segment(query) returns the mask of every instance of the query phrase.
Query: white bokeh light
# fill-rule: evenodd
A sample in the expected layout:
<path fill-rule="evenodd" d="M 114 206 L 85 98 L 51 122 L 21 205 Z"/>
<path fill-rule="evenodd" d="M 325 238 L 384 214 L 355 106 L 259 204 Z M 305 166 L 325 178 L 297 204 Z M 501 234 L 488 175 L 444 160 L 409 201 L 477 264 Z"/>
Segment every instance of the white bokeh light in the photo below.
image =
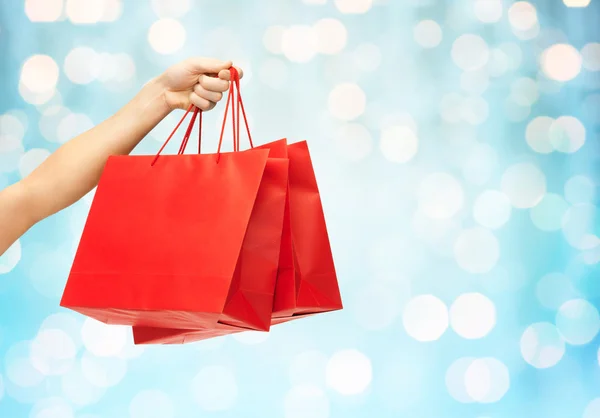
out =
<path fill-rule="evenodd" d="M 46 397 L 36 401 L 32 408 L 28 417 L 31 418 L 74 418 L 74 412 L 72 407 L 67 400 L 61 397 Z"/>
<path fill-rule="evenodd" d="M 361 70 L 371 72 L 376 70 L 380 67 L 382 59 L 382 53 L 380 48 L 378 45 L 369 43 L 361 43 L 356 48 L 353 53 L 354 65 Z"/>
<path fill-rule="evenodd" d="M 584 410 L 582 418 L 597 418 L 600 414 L 600 398 L 596 398 L 589 402 L 586 406 L 585 410 Z"/>
<path fill-rule="evenodd" d="M 572 177 L 565 183 L 564 190 L 565 197 L 568 202 L 572 204 L 587 203 L 592 202 L 596 193 L 596 185 L 589 177 L 582 175 L 577 175 Z"/>
<path fill-rule="evenodd" d="M 358 117 L 364 113 L 366 105 L 366 96 L 363 90 L 357 84 L 349 83 L 345 83 L 336 85 L 330 93 L 328 99 L 328 108 L 331 114 L 338 119 L 349 121 Z"/>
<path fill-rule="evenodd" d="M 331 55 L 340 53 L 346 45 L 347 39 L 347 30 L 343 23 L 336 19 L 328 18 L 326 19 L 322 19 L 316 22 L 313 27 L 317 37 L 318 41 L 317 49 L 319 53 Z"/>
<path fill-rule="evenodd" d="M 600 316 L 597 309 L 591 303 L 584 299 L 573 299 L 564 303 L 559 309 L 556 315 L 556 327 L 566 342 L 572 345 L 583 345 L 588 343 L 594 339 L 600 329 Z"/>
<path fill-rule="evenodd" d="M 461 118 L 468 123 L 472 125 L 479 125 L 485 122 L 489 115 L 489 106 L 487 102 L 484 98 L 477 96 L 470 97 L 466 97 L 462 102 L 459 112 Z"/>
<path fill-rule="evenodd" d="M 21 70 L 20 83 L 32 93 L 37 94 L 52 94 L 56 87 L 59 77 L 59 68 L 55 61 L 50 56 L 44 55 L 33 55 L 26 60 L 23 65 Z"/>
<path fill-rule="evenodd" d="M 524 360 L 535 368 L 548 368 L 557 364 L 562 358 L 565 352 L 565 342 L 554 325 L 547 322 L 541 322 L 530 325 L 523 333 L 520 342 L 520 346 L 521 354 Z"/>
<path fill-rule="evenodd" d="M 486 190 L 477 197 L 473 205 L 473 217 L 477 223 L 486 228 L 495 229 L 499 228 L 506 224 L 510 218 L 511 212 L 511 208 L 510 201 L 504 193 L 496 190 Z"/>
<path fill-rule="evenodd" d="M 480 69 L 486 65 L 490 56 L 490 52 L 487 44 L 481 36 L 473 34 L 463 34 L 453 42 L 451 51 L 451 55 L 454 62 L 457 66 L 463 70 L 470 71 Z"/>
<path fill-rule="evenodd" d="M 154 389 L 140 391 L 140 392 L 135 395 L 130 404 L 129 409 L 129 414 L 130 418 L 174 418 L 175 414 L 175 409 L 172 398 L 166 393 L 160 390 Z"/>
<path fill-rule="evenodd" d="M 440 44 L 442 40 L 443 36 L 442 29 L 436 21 L 432 20 L 423 20 L 418 23 L 415 27 L 413 31 L 413 35 L 415 40 L 421 47 L 426 48 L 434 48 Z"/>
<path fill-rule="evenodd" d="M 545 307 L 554 310 L 558 309 L 562 304 L 571 299 L 577 298 L 578 294 L 569 277 L 562 273 L 550 273 L 543 276 L 538 282 L 536 286 L 536 296 L 540 303 Z"/>
<path fill-rule="evenodd" d="M 421 181 L 418 191 L 418 197 L 419 209 L 425 213 L 428 217 L 436 219 L 445 219 L 453 217 L 463 206 L 464 202 L 464 193 L 460 182 L 447 173 L 435 172 L 430 174 Z"/>
<path fill-rule="evenodd" d="M 153 49 L 160 54 L 172 54 L 180 50 L 184 46 L 186 39 L 186 31 L 184 26 L 177 20 L 170 18 L 164 18 L 155 22 L 150 28 L 148 32 L 148 41 Z"/>
<path fill-rule="evenodd" d="M 64 71 L 71 82 L 78 84 L 88 84 L 97 78 L 99 74 L 99 68 L 97 60 L 98 55 L 94 49 L 87 47 L 78 47 L 71 50 L 67 55 L 64 62 Z"/>
<path fill-rule="evenodd" d="M 94 24 L 101 21 L 106 11 L 106 0 L 66 0 L 65 11 L 68 18 L 73 24 Z"/>
<path fill-rule="evenodd" d="M 504 397 L 510 386 L 510 377 L 508 369 L 504 363 L 494 358 L 489 357 L 487 358 L 481 358 L 473 360 L 468 366 L 465 371 L 464 379 L 466 392 L 474 401 L 481 403 L 494 403 L 499 401 Z"/>
<path fill-rule="evenodd" d="M 554 44 L 546 49 L 542 54 L 540 64 L 544 73 L 549 79 L 564 82 L 574 79 L 580 73 L 582 66 L 582 57 L 578 50 L 569 44 Z"/>
<path fill-rule="evenodd" d="M 61 386 L 63 394 L 74 404 L 80 406 L 92 405 L 98 402 L 105 394 L 105 389 L 94 385 L 84 376 L 80 363 L 76 362 L 69 372 L 61 377 Z"/>
<path fill-rule="evenodd" d="M 553 118 L 546 116 L 538 116 L 529 122 L 526 128 L 525 136 L 527 144 L 536 152 L 544 154 L 551 153 L 554 149 L 554 147 L 550 141 L 550 128 L 554 122 Z"/>
<path fill-rule="evenodd" d="M 123 7 L 122 0 L 104 0 L 104 11 L 102 16 L 100 20 L 102 22 L 113 22 L 117 20 L 121 17 L 123 11 Z"/>
<path fill-rule="evenodd" d="M 537 166 L 531 163 L 517 163 L 507 168 L 503 174 L 501 180 L 501 189 L 509 198 L 513 206 L 517 208 L 529 208 L 538 204 L 543 197 L 546 191 L 546 179 L 544 175 Z"/>
<path fill-rule="evenodd" d="M 571 246 L 578 249 L 585 250 L 592 249 L 600 245 L 600 238 L 595 234 L 595 230 L 599 217 L 598 212 L 598 208 L 592 204 L 588 203 L 582 203 L 571 206 L 564 215 L 562 221 L 562 229 L 564 237 Z"/>
<path fill-rule="evenodd" d="M 521 77 L 514 81 L 511 85 L 511 93 L 510 97 L 518 104 L 522 106 L 531 106 L 537 101 L 539 97 L 538 84 L 534 79 L 526 77 Z"/>
<path fill-rule="evenodd" d="M 56 128 L 56 141 L 60 143 L 64 143 L 77 136 L 89 130 L 95 126 L 93 122 L 86 114 L 70 113 L 61 118 Z"/>
<path fill-rule="evenodd" d="M 490 272 L 496 265 L 500 256 L 500 250 L 498 241 L 492 232 L 487 229 L 478 227 L 463 230 L 458 237 L 454 245 L 454 256 L 458 265 L 465 271 L 475 274 L 480 274 Z"/>
<path fill-rule="evenodd" d="M 21 258 L 22 252 L 21 247 L 20 240 L 16 240 L 0 257 L 0 275 L 9 273 L 16 267 L 19 262 Z"/>
<path fill-rule="evenodd" d="M 326 383 L 326 370 L 328 359 L 322 352 L 315 350 L 309 350 L 301 353 L 295 356 L 290 363 L 289 372 L 290 383 L 293 385 L 310 385 L 318 387 L 325 387 Z"/>
<path fill-rule="evenodd" d="M 82 346 L 80 333 L 82 320 L 81 317 L 71 313 L 65 313 L 61 312 L 50 315 L 44 319 L 39 329 L 40 331 L 57 329 L 65 332 L 74 344 L 77 350 Z"/>
<path fill-rule="evenodd" d="M 371 8 L 374 0 L 333 0 L 334 4 L 341 13 L 348 14 L 362 14 L 368 12 Z"/>
<path fill-rule="evenodd" d="M 34 367 L 31 363 L 29 354 L 31 345 L 31 341 L 20 341 L 11 346 L 7 351 L 5 357 L 5 371 L 7 379 L 17 386 L 24 388 L 31 388 L 36 386 L 44 381 L 44 375 Z"/>
<path fill-rule="evenodd" d="M 317 54 L 319 47 L 319 40 L 317 32 L 313 27 L 304 25 L 294 25 L 285 29 L 281 36 L 281 50 L 285 57 L 292 62 L 301 63 L 306 63 L 313 59 Z"/>
<path fill-rule="evenodd" d="M 465 374 L 470 365 L 471 365 L 476 358 L 466 357 L 462 357 L 453 362 L 446 371 L 445 380 L 446 387 L 450 395 L 459 402 L 464 403 L 470 403 L 474 402 L 473 398 L 468 394 L 466 386 Z"/>
<path fill-rule="evenodd" d="M 77 352 L 76 345 L 68 334 L 62 330 L 58 329 L 45 329 L 40 331 L 31 344 L 30 351 L 30 359 L 33 366 L 43 374 L 47 376 L 62 375 L 68 372 L 73 365 Z"/>
<path fill-rule="evenodd" d="M 582 59 L 583 60 L 582 64 L 585 69 L 589 71 L 600 71 L 600 43 L 588 43 L 583 47 L 581 51 Z"/>
<path fill-rule="evenodd" d="M 508 18 L 509 22 L 513 28 L 519 31 L 527 31 L 533 29 L 538 23 L 537 12 L 535 8 L 531 3 L 524 1 L 517 1 L 511 5 L 508 11 Z"/>
<path fill-rule="evenodd" d="M 2 136 L 9 135 L 19 140 L 20 140 L 24 137 L 26 129 L 27 119 L 20 111 L 12 111 L 4 114 L 0 114 L 0 135 Z M 3 140 L 0 144 L 0 152 L 2 152 L 4 147 Z"/>
<path fill-rule="evenodd" d="M 238 397 L 238 387 L 234 373 L 230 368 L 222 366 L 208 366 L 201 369 L 191 382 L 191 390 L 193 398 L 200 406 L 204 411 L 221 411 L 226 410 L 234 406 Z"/>
<path fill-rule="evenodd" d="M 503 13 L 503 7 L 502 0 L 474 0 L 473 6 L 473 10 L 476 18 L 482 22 L 487 23 L 494 23 L 500 21 L 502 17 Z"/>
<path fill-rule="evenodd" d="M 372 152 L 373 146 L 373 140 L 370 133 L 364 125 L 353 123 L 341 125 L 335 133 L 334 137 L 337 148 L 340 154 L 350 161 L 358 161 L 364 159 Z"/>
<path fill-rule="evenodd" d="M 263 38 L 263 44 L 268 51 L 274 54 L 283 54 L 282 45 L 283 36 L 286 30 L 285 26 L 278 25 L 268 27 L 264 33 Z"/>
<path fill-rule="evenodd" d="M 25 13 L 31 22 L 53 22 L 59 20 L 63 12 L 64 0 L 25 0 Z"/>
<path fill-rule="evenodd" d="M 110 356 L 116 356 L 121 352 L 127 340 L 127 334 L 130 330 L 128 327 L 124 326 L 106 324 L 91 318 L 86 318 L 81 329 L 82 340 L 85 347 L 92 353 L 97 356 L 103 357 Z"/>
<path fill-rule="evenodd" d="M 591 0 L 563 0 L 563 3 L 568 7 L 578 8 L 587 7 L 591 2 Z"/>
<path fill-rule="evenodd" d="M 460 336 L 466 339 L 477 339 L 485 337 L 494 328 L 496 321 L 496 311 L 494 303 L 487 297 L 479 293 L 466 293 L 459 296 L 452 304 L 449 312 L 450 324 L 453 330 Z"/>
<path fill-rule="evenodd" d="M 182 17 L 191 9 L 192 5 L 192 0 L 151 0 L 152 9 L 157 16 L 161 18 L 177 18 Z"/>
<path fill-rule="evenodd" d="M 334 353 L 327 363 L 326 372 L 326 381 L 328 386 L 342 395 L 357 395 L 365 391 L 371 383 L 372 377 L 372 370 L 371 361 L 366 355 L 359 351 L 354 349 L 346 349 Z"/>
<path fill-rule="evenodd" d="M 416 154 L 418 150 L 418 146 L 419 142 L 416 133 L 410 128 L 406 126 L 392 126 L 387 128 L 383 129 L 380 141 L 380 149 L 386 159 L 393 162 L 402 163 L 410 161 Z"/>
<path fill-rule="evenodd" d="M 448 328 L 449 321 L 448 310 L 443 301 L 432 295 L 420 295 L 413 298 L 405 305 L 402 317 L 404 327 L 408 335 L 418 341 L 425 342 L 438 340 Z"/>
<path fill-rule="evenodd" d="M 326 395 L 321 388 L 308 385 L 303 385 L 299 386 L 294 386 L 286 395 L 284 401 L 284 418 L 328 418 L 330 409 L 329 401 Z"/>
<path fill-rule="evenodd" d="M 24 178 L 31 173 L 50 156 L 51 152 L 46 149 L 39 148 L 35 148 L 28 151 L 22 156 L 19 162 L 19 171 L 22 178 Z"/>
<path fill-rule="evenodd" d="M 567 211 L 569 207 L 568 203 L 563 199 L 561 195 L 551 193 L 547 193 L 537 205 L 530 209 L 530 217 L 534 225 L 541 230 L 546 231 L 556 231 L 561 229 L 563 216 Z"/>
<path fill-rule="evenodd" d="M 554 149 L 560 152 L 569 153 L 577 152 L 585 143 L 586 131 L 584 126 L 577 118 L 570 116 L 561 116 L 552 122 L 548 132 L 550 141 Z"/>
<path fill-rule="evenodd" d="M 87 351 L 85 351 L 81 359 L 81 367 L 83 375 L 86 379 L 94 385 L 101 388 L 107 388 L 117 385 L 124 378 L 127 371 L 127 363 L 125 359 L 114 357 L 97 357 Z"/>

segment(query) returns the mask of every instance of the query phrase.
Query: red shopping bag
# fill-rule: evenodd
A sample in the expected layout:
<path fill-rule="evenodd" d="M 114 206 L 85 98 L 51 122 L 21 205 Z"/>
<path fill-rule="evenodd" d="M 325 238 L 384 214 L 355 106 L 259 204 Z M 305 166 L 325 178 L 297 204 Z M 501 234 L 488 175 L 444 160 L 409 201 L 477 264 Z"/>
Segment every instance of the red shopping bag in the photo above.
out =
<path fill-rule="evenodd" d="M 324 312 L 342 309 L 342 304 L 326 226 L 315 177 L 306 141 L 287 146 L 290 163 L 290 176 L 286 203 L 277 280 L 274 299 L 272 325 L 278 324 L 302 317 Z M 244 328 L 220 325 L 215 329 L 203 329 L 200 325 L 193 329 L 168 329 L 134 328 L 134 340 L 136 344 L 182 344 L 245 331 Z M 268 148 L 282 142 L 278 141 L 261 146 Z"/>
<path fill-rule="evenodd" d="M 222 153 L 217 154 L 164 156 L 122 156 L 109 158 L 99 184 L 63 296 L 61 305 L 108 323 L 170 328 L 215 327 L 220 322 L 266 331 L 269 327 L 275 279 L 255 280 L 252 265 L 260 265 L 261 271 L 271 268 L 275 273 L 279 254 L 279 246 L 273 254 L 267 254 L 262 247 L 248 248 L 242 254 L 242 245 L 251 222 L 258 222 L 262 231 L 278 243 L 281 235 L 288 162 L 284 159 L 270 159 L 268 150 Z M 264 257 L 249 263 L 246 253 L 259 252 Z M 276 206 L 282 209 L 278 219 Z"/>

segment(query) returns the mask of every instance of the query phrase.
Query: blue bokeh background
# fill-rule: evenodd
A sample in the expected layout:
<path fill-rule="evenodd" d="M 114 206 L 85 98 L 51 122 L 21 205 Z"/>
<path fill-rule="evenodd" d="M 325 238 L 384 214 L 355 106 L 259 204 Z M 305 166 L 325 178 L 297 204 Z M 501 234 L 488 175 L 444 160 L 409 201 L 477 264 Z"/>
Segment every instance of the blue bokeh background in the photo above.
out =
<path fill-rule="evenodd" d="M 343 311 L 276 326 L 269 334 L 249 333 L 181 346 L 134 347 L 128 328 L 104 326 L 58 306 L 93 194 L 32 228 L 0 260 L 0 417 L 62 418 L 127 417 L 137 418 L 206 416 L 262 418 L 393 417 L 499 418 L 504 417 L 600 417 L 599 314 L 600 227 L 597 219 L 600 116 L 600 3 L 596 0 L 514 2 L 507 0 L 304 0 L 271 1 L 137 0 L 19 0 L 0 3 L 0 189 L 21 179 L 64 142 L 107 118 L 134 96 L 147 81 L 180 60 L 197 55 L 230 59 L 245 70 L 243 90 L 254 138 L 261 143 L 281 138 L 308 139 L 324 204 L 345 307 Z M 175 111 L 142 141 L 134 153 L 154 154 L 181 114 Z M 207 115 L 206 149 L 215 149 L 223 105 Z M 166 152 L 175 153 L 178 145 L 172 142 Z"/>

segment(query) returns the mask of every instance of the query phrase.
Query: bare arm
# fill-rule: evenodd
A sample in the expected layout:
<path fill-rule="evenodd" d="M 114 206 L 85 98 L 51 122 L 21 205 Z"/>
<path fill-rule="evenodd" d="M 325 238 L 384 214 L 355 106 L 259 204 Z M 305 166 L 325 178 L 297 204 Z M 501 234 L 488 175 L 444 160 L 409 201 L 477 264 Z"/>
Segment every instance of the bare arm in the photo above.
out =
<path fill-rule="evenodd" d="M 96 186 L 107 158 L 111 155 L 129 154 L 134 148 L 173 108 L 188 108 L 190 103 L 206 110 L 212 109 L 228 86 L 230 63 L 212 59 L 195 58 L 183 62 L 169 69 L 162 75 L 146 84 L 132 100 L 115 114 L 97 126 L 64 144 L 26 178 L 0 191 L 0 255 L 33 225 L 37 222 L 73 204 Z M 219 78 L 211 77 L 218 74 Z"/>

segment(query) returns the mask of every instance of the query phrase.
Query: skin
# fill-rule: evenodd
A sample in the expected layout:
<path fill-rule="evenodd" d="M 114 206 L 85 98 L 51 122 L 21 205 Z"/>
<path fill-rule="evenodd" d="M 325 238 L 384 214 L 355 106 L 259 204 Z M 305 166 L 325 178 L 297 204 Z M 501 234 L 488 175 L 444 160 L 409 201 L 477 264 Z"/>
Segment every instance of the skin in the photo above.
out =
<path fill-rule="evenodd" d="M 30 174 L 18 182 L 0 191 L 0 256 L 4 253 L 14 242 L 36 223 L 73 204 L 94 188 L 97 184 L 108 156 L 129 154 L 142 139 L 163 119 L 174 109 L 186 109 L 192 104 L 205 111 L 213 109 L 229 87 L 231 62 L 208 58 L 191 58 L 173 66 L 157 77 L 148 82 L 132 100 L 111 117 L 88 131 L 63 144 Z"/>

